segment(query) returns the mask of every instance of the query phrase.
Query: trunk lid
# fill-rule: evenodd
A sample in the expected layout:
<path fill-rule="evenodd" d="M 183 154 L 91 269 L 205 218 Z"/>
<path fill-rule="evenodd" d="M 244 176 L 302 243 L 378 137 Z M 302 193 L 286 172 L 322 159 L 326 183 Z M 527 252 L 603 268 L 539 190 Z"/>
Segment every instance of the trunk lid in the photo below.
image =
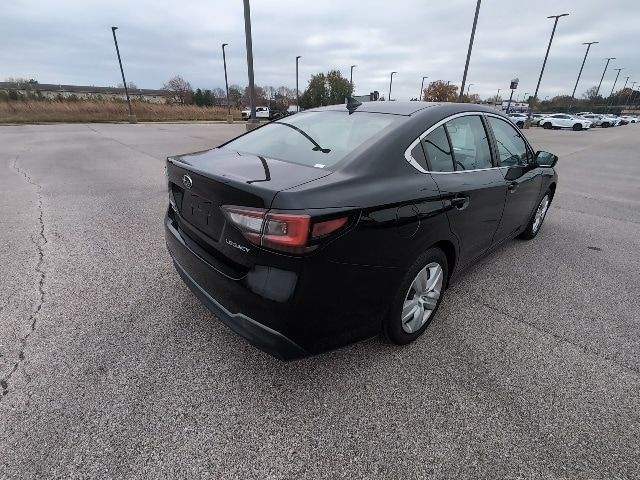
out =
<path fill-rule="evenodd" d="M 275 196 L 279 191 L 313 181 L 332 173 L 326 170 L 223 149 L 215 149 L 167 158 L 167 175 L 178 215 L 177 222 L 182 235 L 197 243 L 199 247 L 219 261 L 230 262 L 237 268 L 250 268 L 254 263 L 258 250 L 256 246 L 249 243 L 235 227 L 228 225 L 220 207 L 224 205 L 269 209 Z"/>

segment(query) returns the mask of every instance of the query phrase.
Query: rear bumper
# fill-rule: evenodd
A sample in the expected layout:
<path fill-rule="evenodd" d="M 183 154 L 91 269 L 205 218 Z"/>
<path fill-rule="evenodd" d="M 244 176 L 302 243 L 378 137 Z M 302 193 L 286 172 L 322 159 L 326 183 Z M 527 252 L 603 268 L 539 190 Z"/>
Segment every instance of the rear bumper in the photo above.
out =
<path fill-rule="evenodd" d="M 174 266 L 185 283 L 201 302 L 224 323 L 236 333 L 245 338 L 248 342 L 273 356 L 282 360 L 291 360 L 300 358 L 310 355 L 304 349 L 280 333 L 240 313 L 234 314 L 230 312 L 203 289 L 185 270 L 174 258 Z"/>
<path fill-rule="evenodd" d="M 179 226 L 181 222 L 166 215 L 165 220 L 165 237 L 168 250 L 181 277 L 198 298 L 218 317 L 235 332 L 242 336 L 255 346 L 282 360 L 290 360 L 320 353 L 378 335 L 401 269 L 337 263 L 321 255 L 293 259 L 268 253 L 258 258 L 249 271 L 230 270 L 205 252 L 201 252 L 190 236 Z"/>

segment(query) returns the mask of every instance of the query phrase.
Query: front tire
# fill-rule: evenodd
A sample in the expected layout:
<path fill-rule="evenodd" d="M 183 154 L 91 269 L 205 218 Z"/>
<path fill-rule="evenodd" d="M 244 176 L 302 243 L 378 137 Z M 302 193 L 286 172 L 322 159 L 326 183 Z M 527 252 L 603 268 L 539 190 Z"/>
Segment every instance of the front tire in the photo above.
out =
<path fill-rule="evenodd" d="M 574 131 L 579 131 L 583 129 L 581 128 L 583 128 L 581 124 L 577 123 L 575 124 L 574 124 L 572 128 L 573 128 Z"/>
<path fill-rule="evenodd" d="M 518 122 L 516 123 L 518 124 L 516 124 L 518 128 L 523 129 L 524 127 L 524 122 L 520 121 Z"/>
<path fill-rule="evenodd" d="M 422 335 L 434 318 L 443 297 L 448 280 L 448 263 L 447 258 L 443 251 L 437 248 L 431 248 L 422 254 L 407 271 L 395 294 L 383 328 L 386 338 L 393 343 L 400 345 L 404 345 L 412 342 Z"/>
<path fill-rule="evenodd" d="M 542 125 L 544 129 L 550 129 L 552 128 L 552 124 L 549 122 L 547 122 Z"/>
<path fill-rule="evenodd" d="M 525 240 L 533 239 L 538 233 L 546 216 L 546 214 L 551 203 L 551 192 L 549 189 L 543 197 L 536 208 L 526 228 L 518 237 Z"/>

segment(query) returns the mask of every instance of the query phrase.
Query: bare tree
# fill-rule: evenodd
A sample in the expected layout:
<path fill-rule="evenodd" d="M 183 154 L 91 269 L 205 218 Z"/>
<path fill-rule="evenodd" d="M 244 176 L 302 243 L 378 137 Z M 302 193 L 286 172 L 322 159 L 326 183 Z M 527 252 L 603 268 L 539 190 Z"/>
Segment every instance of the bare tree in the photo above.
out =
<path fill-rule="evenodd" d="M 193 90 L 189 82 L 185 80 L 179 75 L 173 77 L 163 85 L 163 89 L 169 91 L 171 94 L 171 101 L 175 103 L 184 104 L 188 104 L 192 102 Z"/>

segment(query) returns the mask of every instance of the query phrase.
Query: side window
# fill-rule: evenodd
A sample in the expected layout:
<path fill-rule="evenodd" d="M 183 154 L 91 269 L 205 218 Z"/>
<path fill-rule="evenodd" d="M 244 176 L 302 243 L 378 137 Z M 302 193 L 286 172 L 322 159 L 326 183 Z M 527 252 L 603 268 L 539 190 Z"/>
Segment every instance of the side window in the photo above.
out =
<path fill-rule="evenodd" d="M 504 120 L 494 117 L 487 117 L 493 131 L 497 146 L 500 165 L 503 166 L 526 165 L 528 156 L 526 144 L 519 132 Z"/>
<path fill-rule="evenodd" d="M 421 142 L 418 142 L 411 151 L 410 154 L 411 156 L 423 169 L 428 170 L 428 168 L 425 156 Z"/>
<path fill-rule="evenodd" d="M 431 132 L 422 139 L 422 143 L 430 165 L 430 170 L 434 172 L 449 172 L 454 171 L 453 157 L 452 156 L 448 138 L 443 126 L 440 126 Z"/>
<path fill-rule="evenodd" d="M 491 155 L 487 135 L 480 116 L 474 115 L 456 118 L 444 124 L 451 140 L 456 170 L 469 170 L 491 168 L 492 166 Z"/>

